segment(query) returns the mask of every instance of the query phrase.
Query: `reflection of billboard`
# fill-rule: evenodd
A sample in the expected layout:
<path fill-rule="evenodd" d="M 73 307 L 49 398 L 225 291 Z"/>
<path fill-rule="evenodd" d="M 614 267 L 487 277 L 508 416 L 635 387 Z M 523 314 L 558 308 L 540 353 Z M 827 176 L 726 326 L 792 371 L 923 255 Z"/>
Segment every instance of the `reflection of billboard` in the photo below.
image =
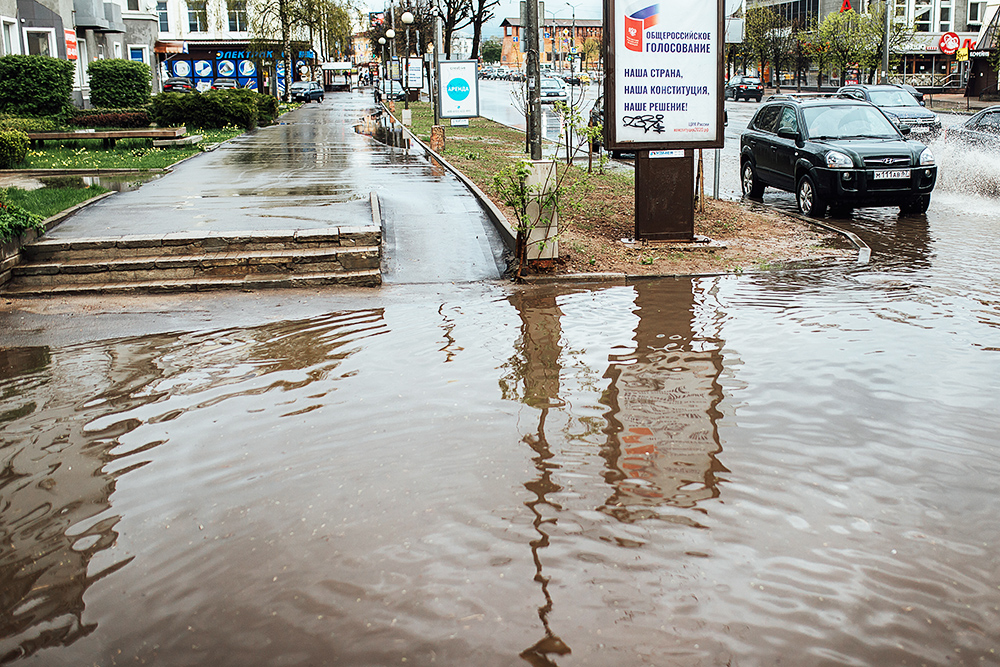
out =
<path fill-rule="evenodd" d="M 465 61 L 439 61 L 437 72 L 440 84 L 438 94 L 439 118 L 471 118 L 479 116 L 479 94 L 477 61 L 473 60 Z"/>
<path fill-rule="evenodd" d="M 369 24 L 371 28 L 376 28 L 380 27 L 385 24 L 385 16 L 384 12 L 369 12 Z"/>

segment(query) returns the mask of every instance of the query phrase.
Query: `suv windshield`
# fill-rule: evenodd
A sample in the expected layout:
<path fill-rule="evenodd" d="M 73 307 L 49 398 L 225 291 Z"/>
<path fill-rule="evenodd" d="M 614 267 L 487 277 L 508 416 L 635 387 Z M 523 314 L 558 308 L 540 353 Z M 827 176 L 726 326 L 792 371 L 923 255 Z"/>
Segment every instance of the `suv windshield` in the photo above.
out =
<path fill-rule="evenodd" d="M 836 106 L 819 106 L 803 108 L 802 111 L 808 136 L 814 139 L 838 139 L 860 137 L 899 139 L 900 135 L 892 123 L 879 111 L 875 107 L 856 105 L 840 105 Z"/>
<path fill-rule="evenodd" d="M 912 106 L 920 106 L 912 95 L 904 90 L 872 90 L 869 94 L 871 102 L 877 106 L 891 107 Z"/>

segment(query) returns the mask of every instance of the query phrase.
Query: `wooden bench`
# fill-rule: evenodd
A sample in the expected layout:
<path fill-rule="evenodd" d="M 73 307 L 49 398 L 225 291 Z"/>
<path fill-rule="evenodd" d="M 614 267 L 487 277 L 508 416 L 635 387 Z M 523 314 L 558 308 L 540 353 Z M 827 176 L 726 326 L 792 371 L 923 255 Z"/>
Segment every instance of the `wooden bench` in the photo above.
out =
<path fill-rule="evenodd" d="M 182 126 L 174 128 L 152 128 L 124 130 L 90 131 L 86 130 L 45 132 L 31 132 L 27 133 L 32 146 L 43 147 L 46 140 L 91 139 L 101 139 L 105 148 L 114 147 L 117 139 L 138 138 L 165 139 L 175 139 L 183 136 L 186 132 L 186 127 Z"/>

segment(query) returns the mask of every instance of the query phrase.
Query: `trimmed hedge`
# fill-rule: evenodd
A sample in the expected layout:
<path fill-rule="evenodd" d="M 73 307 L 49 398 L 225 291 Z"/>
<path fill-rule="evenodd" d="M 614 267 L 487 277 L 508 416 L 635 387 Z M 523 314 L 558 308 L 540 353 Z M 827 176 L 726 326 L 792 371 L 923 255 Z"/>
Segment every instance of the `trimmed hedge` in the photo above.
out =
<path fill-rule="evenodd" d="M 135 107 L 148 103 L 151 96 L 151 72 L 149 66 L 143 63 L 124 59 L 93 60 L 88 66 L 88 72 L 90 79 L 90 100 L 95 107 L 108 108 Z"/>
<path fill-rule="evenodd" d="M 71 97 L 75 64 L 71 61 L 41 55 L 8 55 L 0 58 L 0 112 L 31 116 L 55 115 L 64 112 L 65 108 L 71 105 Z"/>
<path fill-rule="evenodd" d="M 0 168 L 10 168 L 22 163 L 25 160 L 30 144 L 29 138 L 25 132 L 18 130 L 2 130 L 0 133 Z"/>
<path fill-rule="evenodd" d="M 0 130 L 18 130 L 24 132 L 37 132 L 54 131 L 59 129 L 59 123 L 49 118 L 28 118 L 8 116 L 0 116 Z"/>
<path fill-rule="evenodd" d="M 145 110 L 113 109 L 106 109 L 96 113 L 76 114 L 68 120 L 68 124 L 81 127 L 134 128 L 141 128 L 148 127 L 152 122 L 149 113 Z"/>
<path fill-rule="evenodd" d="M 161 126 L 185 126 L 205 129 L 237 126 L 249 131 L 258 126 L 272 123 L 278 114 L 278 103 L 276 98 L 247 89 L 225 89 L 208 91 L 204 93 L 162 93 L 153 97 L 151 105 L 151 115 L 154 122 Z"/>

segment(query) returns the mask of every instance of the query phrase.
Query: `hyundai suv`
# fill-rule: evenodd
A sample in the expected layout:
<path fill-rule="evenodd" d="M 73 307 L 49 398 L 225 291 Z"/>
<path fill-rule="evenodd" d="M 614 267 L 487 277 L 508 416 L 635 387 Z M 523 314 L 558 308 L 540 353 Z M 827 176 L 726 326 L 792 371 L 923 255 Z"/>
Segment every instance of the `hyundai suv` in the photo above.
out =
<path fill-rule="evenodd" d="M 742 190 L 745 196 L 760 197 L 768 186 L 795 193 L 799 209 L 805 215 L 821 217 L 829 205 L 844 210 L 864 206 L 899 206 L 903 213 L 925 213 L 929 205 L 931 193 L 936 183 L 937 169 L 931 149 L 919 142 L 908 140 L 909 128 L 897 126 L 878 108 L 868 103 L 850 99 L 816 96 L 774 95 L 760 107 L 741 137 L 740 169 Z"/>
<path fill-rule="evenodd" d="M 735 101 L 739 101 L 741 97 L 748 101 L 753 98 L 760 103 L 764 93 L 764 88 L 760 79 L 756 77 L 742 76 L 734 76 L 726 85 L 724 91 L 724 97 L 727 99 L 731 98 Z"/>
<path fill-rule="evenodd" d="M 855 84 L 840 88 L 837 94 L 872 103 L 881 109 L 896 123 L 910 128 L 914 138 L 934 138 L 941 132 L 942 124 L 936 114 L 922 106 L 913 95 L 904 87 L 892 84 L 877 85 Z"/>

